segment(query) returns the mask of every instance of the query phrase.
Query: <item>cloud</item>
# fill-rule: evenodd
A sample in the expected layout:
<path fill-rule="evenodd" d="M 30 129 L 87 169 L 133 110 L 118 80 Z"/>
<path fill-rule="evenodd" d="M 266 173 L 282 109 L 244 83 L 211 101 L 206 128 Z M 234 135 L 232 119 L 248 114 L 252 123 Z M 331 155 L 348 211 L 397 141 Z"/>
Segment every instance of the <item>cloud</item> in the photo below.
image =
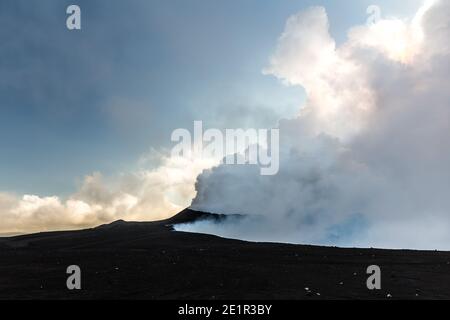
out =
<path fill-rule="evenodd" d="M 83 228 L 111 222 L 118 219 L 151 221 L 167 218 L 187 207 L 195 194 L 194 184 L 197 176 L 204 168 L 212 166 L 211 160 L 198 160 L 168 157 L 153 151 L 152 158 L 158 158 L 159 165 L 154 169 L 141 169 L 132 173 L 123 174 L 117 177 L 107 179 L 99 173 L 86 176 L 78 191 L 64 200 L 56 196 L 50 197 L 42 197 L 34 195 L 25 195 L 21 197 L 5 193 L 0 193 L 0 212 L 1 216 L 0 233 L 24 233 L 51 230 L 74 229 Z"/>
<path fill-rule="evenodd" d="M 187 227 L 191 230 L 260 241 L 274 241 L 351 246 L 374 246 L 400 248 L 440 248 L 449 249 L 450 201 L 447 195 L 450 188 L 450 149 L 446 146 L 450 127 L 450 75 L 450 53 L 447 40 L 450 30 L 450 3 L 446 1 L 432 1 L 425 4 L 411 20 L 383 19 L 372 26 L 356 26 L 349 31 L 347 41 L 339 47 L 330 36 L 328 19 L 324 8 L 314 7 L 290 17 L 265 74 L 275 75 L 286 84 L 304 87 L 308 98 L 298 118 L 280 121 L 281 162 L 279 175 L 272 177 L 260 177 L 252 167 L 220 166 L 202 173 L 196 182 L 197 195 L 192 204 L 193 209 L 216 212 L 250 214 L 250 219 L 228 226 L 202 224 Z"/>
<path fill-rule="evenodd" d="M 271 59 L 271 63 L 264 73 L 276 76 L 286 84 L 290 85 L 301 86 L 305 89 L 308 99 L 306 106 L 302 111 L 302 118 L 310 118 L 303 123 L 317 134 L 323 132 L 337 137 L 344 138 L 359 131 L 364 124 L 368 113 L 372 108 L 374 103 L 373 93 L 366 81 L 364 66 L 349 58 L 350 50 L 345 46 L 337 49 L 335 42 L 329 34 L 329 23 L 324 7 L 314 7 L 289 18 L 286 24 L 285 31 L 280 37 L 275 55 Z"/>

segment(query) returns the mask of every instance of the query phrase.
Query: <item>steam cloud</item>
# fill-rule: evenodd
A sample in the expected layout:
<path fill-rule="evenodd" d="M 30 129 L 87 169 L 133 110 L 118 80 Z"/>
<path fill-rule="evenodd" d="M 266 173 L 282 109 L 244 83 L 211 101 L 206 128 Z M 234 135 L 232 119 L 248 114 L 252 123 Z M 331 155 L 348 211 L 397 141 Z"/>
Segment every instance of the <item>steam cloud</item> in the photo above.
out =
<path fill-rule="evenodd" d="M 298 118 L 280 121 L 280 171 L 277 176 L 261 177 L 256 168 L 249 166 L 219 166 L 201 173 L 196 183 L 197 195 L 192 204 L 192 209 L 229 214 L 247 214 L 247 218 L 220 224 L 207 222 L 178 226 L 179 230 L 211 233 L 229 237 L 260 241 L 285 241 L 299 243 L 406 248 L 450 249 L 450 150 L 449 145 L 450 125 L 450 1 L 426 2 L 412 20 L 384 19 L 371 26 L 358 26 L 351 29 L 346 42 L 338 47 L 330 35 L 327 14 L 322 7 L 314 7 L 289 18 L 274 55 L 265 73 L 276 76 L 287 85 L 303 86 L 309 97 Z"/>

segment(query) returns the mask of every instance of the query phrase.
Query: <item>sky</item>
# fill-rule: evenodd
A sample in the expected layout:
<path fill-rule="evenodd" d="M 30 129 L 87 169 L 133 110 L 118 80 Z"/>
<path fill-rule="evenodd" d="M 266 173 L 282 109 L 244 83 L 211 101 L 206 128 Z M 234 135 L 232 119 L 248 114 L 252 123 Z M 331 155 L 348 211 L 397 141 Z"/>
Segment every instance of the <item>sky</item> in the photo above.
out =
<path fill-rule="evenodd" d="M 228 214 L 245 214 L 247 219 L 217 225 L 206 223 L 183 226 L 181 230 L 210 233 L 238 239 L 327 245 L 427 249 L 450 249 L 448 191 L 450 187 L 450 152 L 446 146 L 450 124 L 450 93 L 449 3 L 445 0 L 413 1 L 334 1 L 248 0 L 80 1 L 82 30 L 67 30 L 65 9 L 71 2 L 57 0 L 31 1 L 6 1 L 0 3 L 0 147 L 0 234 L 83 228 L 119 220 L 154 220 L 166 218 L 189 206 L 193 209 Z M 207 128 L 277 128 L 280 132 L 280 172 L 264 178 L 252 165 L 229 166 L 208 158 L 178 157 L 170 153 L 172 132 L 180 127 L 192 130 L 194 121 L 201 120 Z M 376 5 L 382 10 L 380 19 L 368 25 L 367 6 Z"/>
<path fill-rule="evenodd" d="M 133 0 L 129 1 L 105 0 L 76 1 L 82 11 L 82 31 L 68 31 L 65 26 L 66 10 L 71 1 L 49 0 L 38 1 L 6 0 L 0 3 L 1 39 L 0 60 L 0 130 L 1 147 L 0 168 L 0 190 L 22 194 L 66 196 L 73 192 L 85 175 L 95 172 L 111 175 L 136 168 L 138 158 L 153 148 L 170 147 L 170 133 L 177 128 L 191 128 L 193 120 L 201 119 L 208 125 L 216 127 L 265 127 L 275 125 L 280 118 L 295 115 L 304 98 L 302 89 L 283 86 L 277 79 L 262 74 L 286 20 L 293 13 L 313 5 L 324 5 L 329 13 L 333 34 L 340 42 L 345 39 L 348 26 L 365 22 L 368 1 L 306 1 L 296 0 L 268 1 L 246 0 L 239 1 L 179 0 L 161 1 Z M 407 16 L 417 7 L 413 1 L 378 1 L 386 15 Z"/>

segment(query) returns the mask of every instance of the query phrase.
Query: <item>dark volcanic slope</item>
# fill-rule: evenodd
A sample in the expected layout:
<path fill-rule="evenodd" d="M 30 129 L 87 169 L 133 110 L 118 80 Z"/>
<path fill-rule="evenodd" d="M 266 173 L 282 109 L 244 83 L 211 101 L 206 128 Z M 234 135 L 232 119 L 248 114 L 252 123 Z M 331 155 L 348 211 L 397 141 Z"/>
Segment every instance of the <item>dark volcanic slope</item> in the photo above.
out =
<path fill-rule="evenodd" d="M 97 228 L 83 231 L 48 233 L 0 239 L 0 299 L 57 298 L 69 299 L 82 298 L 207 299 L 240 299 L 244 298 L 275 299 L 386 298 L 388 293 L 394 298 L 450 298 L 450 253 L 428 252 L 344 249 L 278 244 L 252 243 L 218 238 L 213 236 L 173 232 L 169 224 L 209 217 L 208 214 L 186 210 L 170 220 L 151 223 L 129 223 L 121 221 Z M 382 268 L 382 290 L 375 292 L 366 289 L 366 267 L 374 263 Z M 82 268 L 82 291 L 71 291 L 66 290 L 66 267 L 75 264 Z M 306 287 L 312 291 L 307 294 Z"/>

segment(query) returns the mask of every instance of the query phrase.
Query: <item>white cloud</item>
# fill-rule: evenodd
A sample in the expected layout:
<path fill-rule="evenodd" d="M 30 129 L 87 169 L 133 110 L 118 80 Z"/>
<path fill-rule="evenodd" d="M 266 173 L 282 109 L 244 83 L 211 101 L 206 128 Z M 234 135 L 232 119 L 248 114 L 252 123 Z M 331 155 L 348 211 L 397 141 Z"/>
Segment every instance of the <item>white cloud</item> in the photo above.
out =
<path fill-rule="evenodd" d="M 310 118 L 304 124 L 316 133 L 322 132 L 345 139 L 349 136 L 359 131 L 363 125 L 368 112 L 372 109 L 374 103 L 372 91 L 367 83 L 366 70 L 354 60 L 347 56 L 352 53 L 346 47 L 336 48 L 335 42 L 329 34 L 329 24 L 325 9 L 320 7 L 314 7 L 289 18 L 284 32 L 279 41 L 276 54 L 272 57 L 270 67 L 266 69 L 264 73 L 274 75 L 282 80 L 287 84 L 302 86 L 306 91 L 308 98 L 307 103 L 301 111 L 303 118 Z"/>

